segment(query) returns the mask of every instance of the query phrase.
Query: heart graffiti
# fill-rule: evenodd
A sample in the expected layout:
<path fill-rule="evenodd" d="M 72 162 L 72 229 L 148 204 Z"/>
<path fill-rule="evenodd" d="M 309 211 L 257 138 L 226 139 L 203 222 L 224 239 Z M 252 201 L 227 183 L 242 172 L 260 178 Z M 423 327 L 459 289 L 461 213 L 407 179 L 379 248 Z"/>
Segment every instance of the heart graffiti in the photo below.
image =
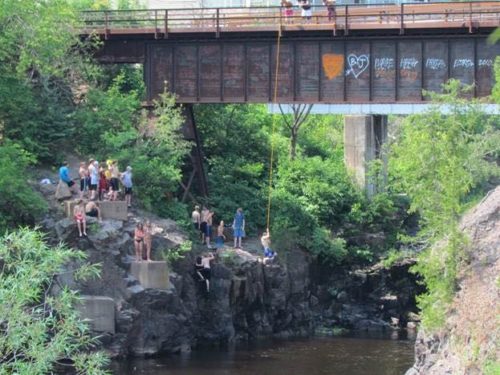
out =
<path fill-rule="evenodd" d="M 370 62 L 368 56 L 363 54 L 363 55 L 358 56 L 354 54 L 349 54 L 347 58 L 348 66 L 349 64 L 349 69 L 346 74 L 347 75 L 351 74 L 352 73 L 356 79 L 368 68 Z"/>

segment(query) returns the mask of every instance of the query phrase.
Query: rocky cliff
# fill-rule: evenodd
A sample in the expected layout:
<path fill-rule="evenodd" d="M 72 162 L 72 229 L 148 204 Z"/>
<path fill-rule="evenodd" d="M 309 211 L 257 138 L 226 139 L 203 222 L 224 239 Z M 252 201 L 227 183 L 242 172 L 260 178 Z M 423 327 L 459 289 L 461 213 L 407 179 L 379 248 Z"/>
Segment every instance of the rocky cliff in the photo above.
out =
<path fill-rule="evenodd" d="M 470 245 L 467 250 L 468 261 L 461 270 L 457 293 L 450 309 L 446 324 L 440 331 L 430 334 L 421 329 L 418 335 L 416 345 L 416 362 L 412 369 L 408 370 L 407 375 L 459 374 L 476 375 L 488 373 L 497 374 L 499 364 L 494 371 L 494 361 L 498 361 L 498 349 L 500 301 L 499 279 L 500 271 L 500 186 L 488 194 L 475 208 L 465 215 L 461 222 L 461 229 L 467 233 L 470 239 Z M 488 363 L 492 364 L 488 371 Z"/>
<path fill-rule="evenodd" d="M 146 288 L 131 273 L 133 258 L 133 234 L 135 223 L 149 218 L 153 225 L 153 259 L 159 260 L 163 254 L 180 246 L 188 237 L 173 221 L 159 218 L 133 208 L 125 221 L 105 220 L 101 223 L 89 217 L 89 237 L 79 238 L 73 220 L 64 217 L 61 203 L 53 199 L 54 186 L 49 185 L 40 187 L 51 204 L 51 211 L 42 224 L 55 242 L 63 241 L 70 246 L 87 251 L 90 261 L 102 264 L 102 278 L 84 283 L 77 283 L 68 276 L 61 277 L 58 284 L 66 284 L 88 296 L 99 296 L 99 300 L 115 306 L 110 332 L 102 336 L 103 342 L 113 355 L 149 355 L 187 351 L 202 345 L 224 345 L 230 342 L 261 337 L 278 336 L 282 337 L 312 335 L 320 327 L 322 332 L 330 332 L 339 327 L 363 330 L 397 330 L 408 326 L 412 328 L 416 319 L 415 296 L 417 289 L 414 277 L 408 273 L 411 261 L 402 262 L 389 269 L 377 266 L 366 269 L 322 269 L 305 253 L 298 249 L 281 255 L 275 264 L 265 265 L 258 261 L 258 249 L 243 251 L 227 248 L 219 252 L 213 266 L 210 294 L 193 276 L 194 257 L 203 250 L 195 248 L 182 259 L 171 263 L 169 274 L 169 285 L 164 288 Z"/>

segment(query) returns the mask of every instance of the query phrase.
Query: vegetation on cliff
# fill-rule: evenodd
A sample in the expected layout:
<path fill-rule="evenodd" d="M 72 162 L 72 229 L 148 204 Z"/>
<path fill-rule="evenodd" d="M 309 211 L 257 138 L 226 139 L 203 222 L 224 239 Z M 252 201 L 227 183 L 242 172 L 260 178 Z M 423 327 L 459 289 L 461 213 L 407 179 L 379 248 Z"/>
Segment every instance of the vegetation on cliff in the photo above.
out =
<path fill-rule="evenodd" d="M 45 243 L 43 235 L 36 231 L 24 229 L 0 237 L 0 263 L 1 267 L 0 292 L 0 375 L 12 374 L 27 375 L 51 373 L 66 366 L 73 365 L 79 373 L 97 375 L 106 373 L 102 368 L 107 362 L 106 357 L 100 352 L 89 353 L 98 343 L 97 339 L 92 337 L 86 324 L 81 321 L 75 306 L 80 303 L 76 293 L 68 288 L 58 286 L 57 277 L 64 273 L 78 280 L 98 276 L 98 267 L 85 264 L 86 256 L 83 252 L 61 246 L 52 248 Z M 68 267 L 69 262 L 75 265 L 74 269 Z"/>

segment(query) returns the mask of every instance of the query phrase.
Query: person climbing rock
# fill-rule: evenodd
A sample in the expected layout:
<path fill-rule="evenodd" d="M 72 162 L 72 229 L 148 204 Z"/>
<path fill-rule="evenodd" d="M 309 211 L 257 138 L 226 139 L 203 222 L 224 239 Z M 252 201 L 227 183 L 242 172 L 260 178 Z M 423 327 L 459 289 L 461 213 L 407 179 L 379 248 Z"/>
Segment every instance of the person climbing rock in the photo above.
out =
<path fill-rule="evenodd" d="M 98 222 L 102 222 L 101 211 L 98 205 L 93 201 L 90 201 L 85 204 L 85 214 L 88 216 L 97 218 L 100 221 Z"/>
<path fill-rule="evenodd" d="M 153 231 L 151 222 L 148 219 L 144 227 L 144 243 L 146 250 L 146 260 L 151 263 L 151 260 L 152 238 Z"/>
<path fill-rule="evenodd" d="M 210 292 L 210 280 L 212 277 L 212 271 L 211 267 L 210 262 L 215 259 L 214 255 L 211 253 L 206 253 L 201 256 L 196 258 L 196 263 L 195 267 L 197 267 L 198 271 L 198 272 L 202 277 L 205 282 L 207 288 L 207 292 Z"/>
<path fill-rule="evenodd" d="M 238 208 L 235 214 L 232 226 L 233 230 L 234 244 L 234 248 L 241 248 L 242 246 L 242 238 L 245 237 L 245 217 L 242 208 Z"/>
<path fill-rule="evenodd" d="M 125 172 L 121 174 L 121 180 L 123 185 L 125 189 L 125 200 L 127 204 L 127 207 L 130 208 L 131 206 L 132 186 L 133 188 L 132 177 L 132 168 L 131 166 L 127 166 Z"/>
<path fill-rule="evenodd" d="M 83 200 L 79 199 L 73 210 L 73 214 L 75 222 L 76 222 L 80 238 L 83 235 L 87 236 L 86 229 L 86 222 L 85 209 Z"/>
<path fill-rule="evenodd" d="M 143 255 L 144 239 L 145 235 L 144 228 L 143 224 L 139 222 L 136 226 L 134 233 L 134 247 L 135 251 L 136 259 L 137 262 L 141 262 L 143 259 Z"/>
<path fill-rule="evenodd" d="M 217 234 L 215 242 L 215 246 L 217 250 L 220 249 L 224 248 L 224 242 L 226 238 L 224 234 L 224 221 L 221 220 L 218 227 L 217 228 Z"/>
<path fill-rule="evenodd" d="M 263 263 L 266 264 L 271 263 L 275 258 L 277 254 L 276 252 L 271 249 L 271 238 L 270 234 L 269 229 L 266 229 L 261 238 L 261 243 L 264 249 L 264 254 Z"/>

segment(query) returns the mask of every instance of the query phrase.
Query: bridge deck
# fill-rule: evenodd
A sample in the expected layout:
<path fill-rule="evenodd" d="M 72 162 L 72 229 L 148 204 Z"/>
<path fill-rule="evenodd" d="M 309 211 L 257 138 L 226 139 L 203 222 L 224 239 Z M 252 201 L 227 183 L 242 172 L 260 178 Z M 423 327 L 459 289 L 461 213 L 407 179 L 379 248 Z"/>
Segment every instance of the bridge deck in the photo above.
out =
<path fill-rule="evenodd" d="M 82 34 L 96 33 L 108 37 L 112 35 L 153 35 L 157 38 L 168 38 L 170 34 L 213 33 L 235 33 L 275 31 L 281 29 L 285 31 L 324 30 L 342 31 L 345 35 L 351 30 L 400 30 L 401 34 L 406 29 L 468 28 L 472 32 L 475 28 L 500 27 L 500 1 L 478 1 L 476 2 L 460 2 L 389 5 L 385 4 L 368 6 L 364 5 L 347 5 L 337 6 L 335 17 L 329 19 L 326 7 L 314 7 L 311 20 L 307 21 L 300 16 L 300 9 L 294 7 L 294 15 L 288 18 L 281 7 L 185 9 L 167 10 L 163 9 L 122 11 L 87 11 L 82 13 Z"/>
<path fill-rule="evenodd" d="M 336 16 L 329 20 L 326 7 L 314 7 L 311 20 L 303 20 L 297 7 L 292 17 L 286 17 L 281 7 L 83 12 L 82 38 L 94 32 L 105 41 L 95 55 L 102 63 L 143 63 L 148 100 L 153 100 L 167 88 L 176 94 L 180 103 L 270 102 L 274 100 L 274 85 L 278 87 L 276 101 L 280 103 L 325 103 L 329 104 L 376 103 L 422 103 L 428 100 L 427 91 L 441 91 L 443 83 L 452 78 L 474 86 L 468 97 L 484 97 L 490 95 L 494 81 L 494 60 L 500 53 L 500 44 L 492 45 L 487 42 L 487 35 L 500 24 L 500 1 L 463 2 L 386 5 L 344 5 L 336 7 Z M 278 55 L 277 30 L 283 31 Z"/>

